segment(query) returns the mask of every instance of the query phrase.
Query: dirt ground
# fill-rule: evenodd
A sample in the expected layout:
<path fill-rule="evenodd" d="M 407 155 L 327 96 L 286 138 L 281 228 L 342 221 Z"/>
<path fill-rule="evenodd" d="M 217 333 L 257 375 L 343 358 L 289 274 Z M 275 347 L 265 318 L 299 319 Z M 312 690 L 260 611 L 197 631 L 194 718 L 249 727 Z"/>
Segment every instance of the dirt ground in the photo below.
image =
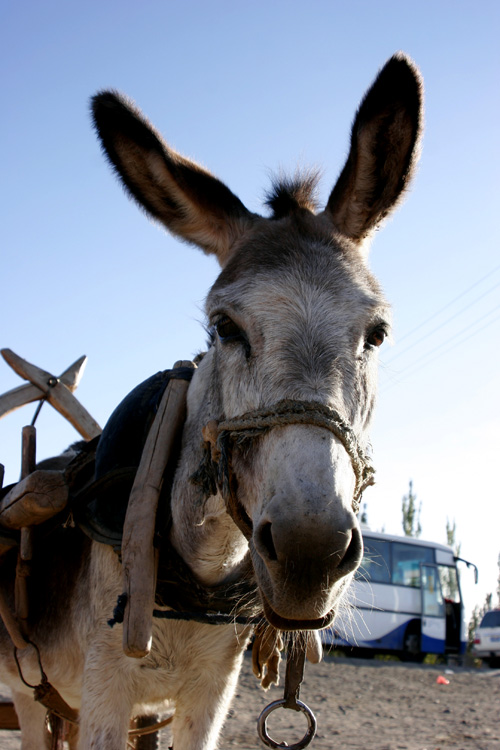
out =
<path fill-rule="evenodd" d="M 309 747 L 313 750 L 334 750 L 344 748 L 359 750 L 488 750 L 500 750 L 500 670 L 482 668 L 436 667 L 354 659 L 328 657 L 319 665 L 307 664 L 300 697 L 315 713 L 318 726 L 316 737 Z M 256 750 L 263 747 L 257 736 L 256 719 L 268 702 L 282 698 L 282 689 L 274 687 L 265 694 L 252 674 L 249 654 L 247 654 L 236 695 L 220 741 L 220 749 L 237 747 L 241 750 Z M 296 712 L 279 709 L 268 720 L 268 731 L 277 742 L 296 742 L 304 733 L 306 726 L 305 718 Z M 0 750 L 20 750 L 20 740 L 18 732 L 0 731 Z M 164 730 L 161 745 L 162 750 L 169 747 L 168 731 Z M 441 674 L 450 682 L 446 686 L 435 682 Z M 0 691 L 7 698 L 6 691 Z"/>

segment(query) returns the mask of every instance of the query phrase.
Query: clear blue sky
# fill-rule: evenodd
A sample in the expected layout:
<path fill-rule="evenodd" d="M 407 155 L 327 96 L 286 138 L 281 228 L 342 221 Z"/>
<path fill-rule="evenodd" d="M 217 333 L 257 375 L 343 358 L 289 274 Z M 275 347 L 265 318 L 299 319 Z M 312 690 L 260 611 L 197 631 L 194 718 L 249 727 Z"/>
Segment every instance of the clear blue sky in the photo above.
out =
<path fill-rule="evenodd" d="M 395 344 L 383 350 L 378 411 L 373 436 L 379 483 L 364 494 L 372 528 L 401 532 L 401 500 L 411 478 L 422 508 L 423 537 L 444 542 L 446 519 L 455 520 L 463 555 L 480 565 L 480 585 L 475 590 L 463 576 L 468 608 L 495 588 L 500 545 L 499 460 L 499 179 L 500 4 L 496 1 L 351 2 L 278 0 L 202 2 L 88 0 L 84 3 L 3 0 L 0 18 L 2 113 L 1 124 L 1 345 L 57 374 L 84 353 L 90 359 L 77 396 L 102 425 L 123 396 L 142 379 L 204 348 L 202 301 L 217 272 L 215 262 L 157 229 L 126 199 L 100 153 L 88 116 L 88 98 L 97 90 L 111 86 L 130 95 L 177 149 L 203 163 L 229 185 L 251 210 L 259 211 L 271 170 L 313 164 L 323 167 L 322 196 L 327 197 L 346 156 L 350 123 L 360 97 L 386 59 L 401 48 L 421 67 L 426 87 L 426 128 L 421 166 L 407 202 L 375 240 L 370 261 L 395 309 Z M 35 408 L 30 405 L 0 421 L 0 459 L 7 467 L 7 482 L 18 478 L 21 425 L 30 422 Z M 38 420 L 39 458 L 59 452 L 78 435 L 47 405 Z M 23 382 L 0 360 L 0 394 Z"/>

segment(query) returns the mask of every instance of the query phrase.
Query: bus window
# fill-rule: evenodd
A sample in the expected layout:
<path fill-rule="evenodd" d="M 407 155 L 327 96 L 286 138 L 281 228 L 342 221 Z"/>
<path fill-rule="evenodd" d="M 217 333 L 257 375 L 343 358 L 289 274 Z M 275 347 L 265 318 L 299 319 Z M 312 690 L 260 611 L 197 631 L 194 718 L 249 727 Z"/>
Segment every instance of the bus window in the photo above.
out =
<path fill-rule="evenodd" d="M 419 588 L 420 586 L 420 563 L 434 563 L 434 553 L 432 548 L 428 547 L 422 547 L 415 545 L 394 542 L 392 546 L 392 581 L 394 584 Z"/>
<path fill-rule="evenodd" d="M 390 573 L 390 542 L 372 539 L 364 539 L 364 553 L 362 561 L 356 575 L 357 580 L 364 581 L 370 581 L 380 583 L 390 583 L 391 578 Z"/>

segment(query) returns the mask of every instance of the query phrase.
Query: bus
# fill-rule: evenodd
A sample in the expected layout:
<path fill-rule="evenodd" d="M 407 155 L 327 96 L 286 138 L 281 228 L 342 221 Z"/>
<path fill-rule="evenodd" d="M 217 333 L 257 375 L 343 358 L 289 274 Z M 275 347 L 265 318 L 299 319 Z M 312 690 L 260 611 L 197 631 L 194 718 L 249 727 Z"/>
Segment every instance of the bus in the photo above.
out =
<path fill-rule="evenodd" d="M 462 562 L 474 569 L 477 583 L 477 569 L 475 565 L 455 556 L 451 547 L 410 537 L 402 537 L 363 529 L 364 553 L 362 562 L 351 585 L 344 604 L 330 630 L 323 633 L 324 645 L 365 650 L 364 653 L 394 653 L 407 660 L 420 660 L 426 654 L 460 655 L 465 652 L 467 636 L 457 563 Z"/>

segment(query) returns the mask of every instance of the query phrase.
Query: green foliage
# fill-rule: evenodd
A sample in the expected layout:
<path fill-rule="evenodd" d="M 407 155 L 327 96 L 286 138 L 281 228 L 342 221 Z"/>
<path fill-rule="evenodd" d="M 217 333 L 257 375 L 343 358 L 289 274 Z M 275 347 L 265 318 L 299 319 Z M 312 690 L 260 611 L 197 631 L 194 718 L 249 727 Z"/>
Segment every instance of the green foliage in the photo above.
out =
<path fill-rule="evenodd" d="M 452 546 L 455 556 L 459 557 L 461 550 L 461 544 L 456 542 L 456 522 L 454 519 L 452 525 L 447 517 L 446 526 L 446 531 L 447 543 L 451 548 Z"/>
<path fill-rule="evenodd" d="M 476 605 L 475 606 L 472 613 L 471 618 L 468 624 L 468 641 L 467 650 L 470 651 L 473 641 L 475 630 L 478 628 L 484 614 L 488 611 L 492 609 L 492 593 L 488 593 L 482 606 Z"/>
<path fill-rule="evenodd" d="M 434 666 L 448 663 L 446 657 L 441 654 L 431 654 L 429 653 L 425 655 L 422 663 L 428 665 L 432 665 Z"/>
<path fill-rule="evenodd" d="M 442 568 L 440 571 L 440 578 L 444 597 L 453 601 L 458 601 L 459 599 L 457 572 L 454 568 Z M 456 523 L 454 519 L 452 525 L 447 517 L 446 526 L 446 535 L 447 543 L 453 550 L 456 557 L 460 556 L 461 544 L 456 542 Z"/>
<path fill-rule="evenodd" d="M 403 496 L 402 501 L 402 524 L 404 533 L 406 536 L 418 538 L 421 534 L 422 530 L 420 522 L 421 502 L 417 508 L 416 496 L 413 491 L 413 483 L 411 479 L 409 482 L 409 490 L 408 494 Z"/>
<path fill-rule="evenodd" d="M 496 592 L 497 596 L 497 607 L 499 607 L 500 609 L 500 554 L 499 552 L 497 563 L 498 567 L 497 588 Z"/>

